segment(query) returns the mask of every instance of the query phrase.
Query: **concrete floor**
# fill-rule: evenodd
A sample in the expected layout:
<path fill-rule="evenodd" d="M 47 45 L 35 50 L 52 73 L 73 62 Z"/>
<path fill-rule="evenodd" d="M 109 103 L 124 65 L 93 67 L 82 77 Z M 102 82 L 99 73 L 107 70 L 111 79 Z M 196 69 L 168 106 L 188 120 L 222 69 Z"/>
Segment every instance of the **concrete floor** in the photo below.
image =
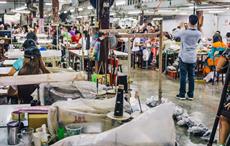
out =
<path fill-rule="evenodd" d="M 163 97 L 181 106 L 187 110 L 189 114 L 196 119 L 200 120 L 201 123 L 203 123 L 211 129 L 213 125 L 214 120 L 217 110 L 222 89 L 222 83 L 216 84 L 215 85 L 200 83 L 195 83 L 195 97 L 194 101 L 180 101 L 174 97 L 178 94 L 179 86 L 179 82 L 175 80 L 169 80 L 166 76 L 162 74 L 163 80 Z M 153 96 L 151 95 L 158 96 L 158 72 L 151 70 L 132 69 L 131 74 L 131 79 L 133 82 L 131 88 L 138 90 L 143 101 L 148 97 Z M 189 136 L 184 128 L 177 128 L 177 139 L 180 145 L 181 146 L 204 146 L 208 144 L 202 143 L 199 139 L 192 137 L 189 138 Z M 125 72 L 127 71 L 127 67 L 124 67 Z"/>

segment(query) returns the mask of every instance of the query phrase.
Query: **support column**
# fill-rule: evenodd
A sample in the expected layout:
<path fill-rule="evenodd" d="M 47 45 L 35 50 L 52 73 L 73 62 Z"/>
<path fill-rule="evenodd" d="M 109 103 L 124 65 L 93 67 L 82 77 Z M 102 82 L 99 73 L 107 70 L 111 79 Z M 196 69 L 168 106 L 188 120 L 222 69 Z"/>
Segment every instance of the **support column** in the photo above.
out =
<path fill-rule="evenodd" d="M 59 0 L 52 0 L 52 5 L 53 17 L 53 21 L 54 23 L 58 23 L 59 19 L 58 10 L 59 12 Z"/>
<path fill-rule="evenodd" d="M 40 33 L 44 33 L 44 0 L 39 0 L 39 11 L 40 15 L 39 24 Z"/>
<path fill-rule="evenodd" d="M 159 56 L 159 65 L 158 80 L 159 83 L 158 92 L 159 103 L 163 102 L 162 101 L 162 76 L 163 68 L 162 70 L 163 64 L 163 55 L 162 57 L 163 49 L 163 20 L 158 21 L 160 22 L 160 41 Z"/>
<path fill-rule="evenodd" d="M 109 29 L 110 25 L 110 0 L 99 0 L 99 25 L 101 29 Z"/>

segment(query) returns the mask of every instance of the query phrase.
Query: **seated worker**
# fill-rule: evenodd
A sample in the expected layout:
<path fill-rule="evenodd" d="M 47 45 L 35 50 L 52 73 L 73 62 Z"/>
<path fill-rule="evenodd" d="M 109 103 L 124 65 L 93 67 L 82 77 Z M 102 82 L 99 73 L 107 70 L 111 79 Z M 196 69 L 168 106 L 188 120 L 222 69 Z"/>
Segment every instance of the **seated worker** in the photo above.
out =
<path fill-rule="evenodd" d="M 210 73 L 211 71 L 215 70 L 215 66 L 217 65 L 219 58 L 223 52 L 224 52 L 227 47 L 225 43 L 222 41 L 222 37 L 217 33 L 213 36 L 213 43 L 211 49 L 208 53 L 208 57 L 206 61 L 205 62 L 205 66 L 203 70 L 203 73 L 206 74 Z"/>
<path fill-rule="evenodd" d="M 222 38 L 219 34 L 215 34 L 213 37 L 213 43 L 211 49 L 212 50 L 208 53 L 208 57 L 212 59 L 213 59 L 217 56 L 218 57 L 223 53 L 227 46 L 226 45 L 222 40 Z M 216 55 L 214 54 L 219 53 Z"/>
<path fill-rule="evenodd" d="M 0 62 L 5 61 L 3 60 L 8 59 L 4 56 L 5 50 L 4 45 L 5 41 L 4 40 L 0 40 Z"/>
<path fill-rule="evenodd" d="M 229 88 L 228 91 L 224 108 L 222 111 L 220 118 L 219 127 L 219 145 L 217 146 L 225 146 L 226 141 L 230 133 L 230 103 Z M 226 73 L 226 71 L 228 66 L 228 61 L 230 58 L 230 49 L 227 49 L 222 55 L 219 62 L 218 61 L 217 70 L 219 72 L 223 72 L 224 69 Z M 226 146 L 228 146 L 227 144 Z"/>
<path fill-rule="evenodd" d="M 10 71 L 8 75 L 8 76 L 12 76 L 18 71 L 22 68 L 24 59 L 25 58 L 21 57 L 16 60 L 16 61 L 13 65 L 13 66 Z M 34 40 L 28 39 L 23 43 L 23 46 L 22 44 L 23 50 L 24 50 L 31 47 L 36 47 L 36 42 Z"/>
<path fill-rule="evenodd" d="M 18 75 L 29 75 L 46 73 L 50 73 L 46 68 L 44 63 L 42 60 L 40 52 L 36 47 L 32 45 L 31 47 L 27 47 L 25 50 L 24 54 L 24 58 L 20 58 L 14 63 L 9 75 L 13 76 Z M 20 86 L 22 85 L 15 87 L 10 87 L 8 93 L 10 97 L 9 98 L 11 99 L 11 103 L 18 103 L 18 98 L 20 98 L 22 104 L 29 104 L 33 99 L 34 98 L 30 95 L 37 89 L 38 85 L 26 85 Z"/>
<path fill-rule="evenodd" d="M 30 39 L 34 40 L 36 43 L 38 40 L 38 39 L 34 29 L 30 28 L 28 33 L 26 37 L 27 40 Z"/>

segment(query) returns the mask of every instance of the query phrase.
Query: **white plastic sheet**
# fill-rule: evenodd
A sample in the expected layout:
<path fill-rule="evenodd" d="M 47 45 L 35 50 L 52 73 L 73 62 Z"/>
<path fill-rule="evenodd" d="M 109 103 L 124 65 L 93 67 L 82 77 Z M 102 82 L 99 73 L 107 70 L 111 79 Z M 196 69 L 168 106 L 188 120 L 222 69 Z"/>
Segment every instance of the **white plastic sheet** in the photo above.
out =
<path fill-rule="evenodd" d="M 57 122 L 58 124 L 57 117 L 57 113 L 59 117 L 59 122 L 61 122 L 64 124 L 77 123 L 98 122 L 104 122 L 106 117 L 107 113 L 114 111 L 115 103 L 115 98 L 101 100 L 85 99 L 80 98 L 75 100 L 69 101 L 62 101 L 54 103 L 49 109 L 48 118 L 48 127 L 51 134 L 51 135 L 55 134 L 55 129 L 57 129 Z M 126 102 L 124 100 L 124 106 L 125 110 L 130 110 L 130 105 Z"/>
<path fill-rule="evenodd" d="M 170 103 L 166 103 L 158 106 L 147 111 L 141 115 L 130 122 L 123 125 L 114 129 L 104 132 L 100 134 L 92 135 L 81 135 L 70 137 L 58 142 L 51 146 L 174 146 L 176 137 L 174 123 L 172 117 L 174 109 L 174 104 Z"/>

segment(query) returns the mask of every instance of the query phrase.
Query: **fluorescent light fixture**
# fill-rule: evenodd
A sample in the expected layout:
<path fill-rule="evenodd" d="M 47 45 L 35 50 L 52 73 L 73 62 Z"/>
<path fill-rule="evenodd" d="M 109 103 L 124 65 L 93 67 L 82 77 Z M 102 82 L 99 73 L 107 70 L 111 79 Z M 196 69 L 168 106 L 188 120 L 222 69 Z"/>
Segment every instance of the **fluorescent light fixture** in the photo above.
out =
<path fill-rule="evenodd" d="M 52 6 L 52 3 L 45 3 L 46 6 Z"/>
<path fill-rule="evenodd" d="M 215 14 L 218 13 L 222 13 L 226 11 L 220 10 L 211 10 L 207 12 L 210 13 Z"/>
<path fill-rule="evenodd" d="M 142 12 L 139 10 L 132 10 L 134 11 L 130 11 L 127 13 L 131 15 L 132 14 L 140 14 Z"/>
<path fill-rule="evenodd" d="M 25 6 L 21 6 L 23 7 L 19 7 L 14 10 L 19 11 L 27 9 L 27 7 Z"/>
<path fill-rule="evenodd" d="M 72 14 L 75 10 L 76 9 L 71 9 L 70 11 Z"/>
<path fill-rule="evenodd" d="M 22 14 L 30 14 L 30 11 L 26 10 L 12 10 L 12 12 Z"/>
<path fill-rule="evenodd" d="M 110 15 L 113 16 L 116 14 L 113 12 L 111 12 Z"/>
<path fill-rule="evenodd" d="M 0 4 L 6 4 L 8 2 L 6 1 L 0 1 Z"/>
<path fill-rule="evenodd" d="M 122 5 L 125 5 L 126 3 L 126 1 L 122 0 L 123 1 L 119 0 L 121 1 L 116 1 L 115 5 L 116 3 L 116 6 Z"/>
<path fill-rule="evenodd" d="M 94 8 L 92 6 L 88 6 L 88 7 L 86 8 L 90 10 Z"/>
<path fill-rule="evenodd" d="M 158 13 L 171 14 L 175 13 L 177 11 L 173 10 L 165 9 L 161 9 L 156 12 Z"/>
<path fill-rule="evenodd" d="M 81 8 L 78 8 L 78 11 L 83 11 L 83 8 L 79 7 Z"/>

